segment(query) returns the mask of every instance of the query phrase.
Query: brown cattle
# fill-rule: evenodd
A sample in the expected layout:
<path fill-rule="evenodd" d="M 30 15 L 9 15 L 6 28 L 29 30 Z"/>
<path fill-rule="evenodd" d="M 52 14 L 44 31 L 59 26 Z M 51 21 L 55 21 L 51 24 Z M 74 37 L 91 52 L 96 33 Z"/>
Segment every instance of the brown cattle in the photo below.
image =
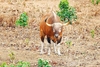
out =
<path fill-rule="evenodd" d="M 44 40 L 45 36 L 47 36 L 47 40 L 49 44 L 48 47 L 48 55 L 50 55 L 51 47 L 50 49 L 51 43 L 51 39 L 54 43 L 54 49 L 55 53 L 58 53 L 58 55 L 61 55 L 60 50 L 60 44 L 62 37 L 62 33 L 63 25 L 67 25 L 69 23 L 63 24 L 62 24 L 58 16 L 53 12 L 49 14 L 47 14 L 44 16 L 42 18 L 40 22 L 40 31 L 41 45 L 41 54 L 43 54 L 43 52 Z"/>

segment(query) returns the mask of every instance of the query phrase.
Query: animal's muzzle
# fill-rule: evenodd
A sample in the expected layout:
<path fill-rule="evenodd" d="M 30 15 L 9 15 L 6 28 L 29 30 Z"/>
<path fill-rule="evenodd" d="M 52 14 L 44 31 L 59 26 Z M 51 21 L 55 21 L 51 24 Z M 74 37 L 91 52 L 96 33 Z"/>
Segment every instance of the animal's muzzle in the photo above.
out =
<path fill-rule="evenodd" d="M 55 34 L 55 37 L 58 38 L 59 34 Z"/>

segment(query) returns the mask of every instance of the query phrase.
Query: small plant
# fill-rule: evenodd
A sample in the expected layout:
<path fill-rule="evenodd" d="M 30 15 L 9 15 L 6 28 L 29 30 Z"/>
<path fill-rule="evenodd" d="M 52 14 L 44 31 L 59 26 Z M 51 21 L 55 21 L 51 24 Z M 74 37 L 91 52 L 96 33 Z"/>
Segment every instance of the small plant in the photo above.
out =
<path fill-rule="evenodd" d="M 30 63 L 22 61 L 20 61 L 16 64 L 9 64 L 9 65 L 6 63 L 2 63 L 0 66 L 1 67 L 30 67 Z"/>
<path fill-rule="evenodd" d="M 91 0 L 92 4 L 97 4 L 97 6 L 100 2 L 100 0 Z"/>
<path fill-rule="evenodd" d="M 94 38 L 95 32 L 94 30 L 90 30 L 92 31 L 90 32 L 92 37 L 93 38 Z"/>
<path fill-rule="evenodd" d="M 5 62 L 1 64 L 0 67 L 7 67 L 7 64 Z"/>
<path fill-rule="evenodd" d="M 39 59 L 38 62 L 38 67 L 52 67 L 47 60 Z"/>
<path fill-rule="evenodd" d="M 28 19 L 28 17 L 26 12 L 24 12 L 19 16 L 21 17 L 17 20 L 16 21 L 16 26 L 23 26 L 24 27 L 28 25 L 28 21 L 27 23 Z"/>
<path fill-rule="evenodd" d="M 30 67 L 30 63 L 29 62 L 19 61 L 16 66 L 17 67 Z"/>
<path fill-rule="evenodd" d="M 12 51 L 9 55 L 12 62 L 13 62 L 14 58 L 15 60 L 15 55 Z"/>
<path fill-rule="evenodd" d="M 70 6 L 69 5 L 68 0 L 61 0 L 59 5 L 60 11 L 57 12 L 57 15 L 60 17 L 61 21 L 67 22 L 71 22 L 69 23 L 71 24 L 73 20 L 77 19 L 75 8 L 74 8 Z"/>
<path fill-rule="evenodd" d="M 72 41 L 68 40 L 67 42 L 66 40 L 66 44 L 68 45 L 68 48 L 72 46 Z"/>
<path fill-rule="evenodd" d="M 13 64 L 9 64 L 11 65 L 8 65 L 8 67 L 17 67 Z"/>
<path fill-rule="evenodd" d="M 26 38 L 25 40 L 25 44 L 28 45 L 29 43 L 29 38 Z"/>

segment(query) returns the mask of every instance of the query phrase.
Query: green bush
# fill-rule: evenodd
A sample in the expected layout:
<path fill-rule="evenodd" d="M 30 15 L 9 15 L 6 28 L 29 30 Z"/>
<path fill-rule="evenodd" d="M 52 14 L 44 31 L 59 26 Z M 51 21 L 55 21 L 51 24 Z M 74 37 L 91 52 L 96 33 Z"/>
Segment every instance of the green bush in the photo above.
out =
<path fill-rule="evenodd" d="M 60 9 L 57 13 L 58 16 L 60 17 L 61 21 L 68 22 L 72 23 L 73 20 L 77 19 L 75 8 L 74 8 L 70 6 L 69 7 L 69 3 L 68 0 L 61 0 L 59 4 L 59 7 Z"/>
<path fill-rule="evenodd" d="M 28 19 L 28 17 L 26 12 L 24 12 L 19 16 L 21 17 L 17 20 L 16 21 L 16 26 L 23 26 L 24 27 L 28 25 L 28 21 L 27 23 Z"/>
<path fill-rule="evenodd" d="M 92 0 L 90 1 L 94 4 L 97 4 L 97 6 L 99 2 L 100 4 L 100 0 Z"/>
<path fill-rule="evenodd" d="M 38 62 L 38 67 L 52 67 L 47 60 L 41 59 L 39 59 Z"/>
<path fill-rule="evenodd" d="M 19 61 L 16 66 L 17 67 L 30 67 L 30 63 L 21 61 Z"/>

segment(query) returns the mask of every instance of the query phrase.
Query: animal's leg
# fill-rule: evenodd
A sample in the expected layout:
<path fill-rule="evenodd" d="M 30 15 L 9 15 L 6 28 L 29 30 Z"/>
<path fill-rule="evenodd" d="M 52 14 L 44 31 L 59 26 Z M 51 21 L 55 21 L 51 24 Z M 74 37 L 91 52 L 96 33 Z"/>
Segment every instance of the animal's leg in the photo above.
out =
<path fill-rule="evenodd" d="M 51 42 L 50 37 L 47 37 L 48 45 L 48 55 L 50 55 L 51 49 Z"/>
<path fill-rule="evenodd" d="M 43 48 L 44 44 L 45 43 L 41 42 L 41 49 L 40 54 L 43 54 Z"/>
<path fill-rule="evenodd" d="M 44 44 L 44 37 L 41 37 L 41 49 L 40 54 L 43 54 L 43 50 Z"/>
<path fill-rule="evenodd" d="M 56 49 L 56 43 L 54 43 L 54 52 L 57 53 L 57 49 L 56 51 L 57 47 Z"/>
<path fill-rule="evenodd" d="M 62 37 L 58 40 L 57 45 L 57 49 L 58 55 L 61 55 L 60 49 L 61 45 L 60 44 Z"/>
<path fill-rule="evenodd" d="M 61 55 L 60 48 L 61 46 L 59 42 L 57 45 L 57 49 L 58 55 Z"/>

